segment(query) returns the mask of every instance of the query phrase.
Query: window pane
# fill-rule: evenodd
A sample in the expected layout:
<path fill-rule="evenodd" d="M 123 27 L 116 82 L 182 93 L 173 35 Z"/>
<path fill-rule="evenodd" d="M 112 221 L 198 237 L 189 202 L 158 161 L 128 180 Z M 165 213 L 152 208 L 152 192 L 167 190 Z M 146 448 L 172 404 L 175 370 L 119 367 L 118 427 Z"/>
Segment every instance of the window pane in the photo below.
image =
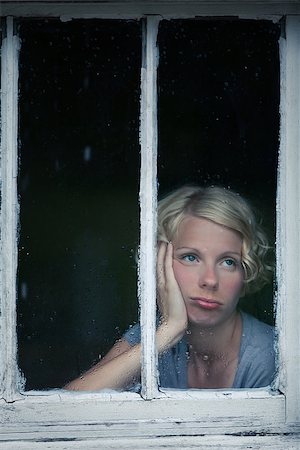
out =
<path fill-rule="evenodd" d="M 264 215 L 264 223 L 272 237 L 274 233 L 277 159 L 279 140 L 279 61 L 278 50 L 279 26 L 270 22 L 258 21 L 180 21 L 161 22 L 159 37 L 160 54 L 159 77 L 159 161 L 158 166 L 160 190 L 161 194 L 186 183 L 213 184 L 228 186 L 247 196 Z M 254 310 L 266 320 L 272 323 L 272 312 L 261 303 L 261 294 Z"/>
<path fill-rule="evenodd" d="M 104 355 L 129 324 L 135 322 L 137 313 L 135 253 L 138 239 L 139 114 L 141 42 L 140 23 L 133 21 L 91 20 L 62 23 L 55 20 L 38 20 L 20 23 L 20 33 L 22 44 L 20 55 L 20 167 L 19 177 L 20 215 L 18 322 L 19 364 L 26 378 L 26 389 L 41 389 L 60 386 L 77 376 Z"/>
<path fill-rule="evenodd" d="M 161 196 L 173 189 L 185 184 L 218 185 L 229 187 L 243 195 L 262 213 L 264 226 L 273 245 L 275 241 L 275 208 L 277 157 L 279 141 L 279 68 L 278 42 L 280 34 L 280 25 L 265 21 L 243 20 L 173 20 L 161 22 L 159 32 L 160 61 L 159 66 L 159 192 Z M 268 324 L 273 324 L 273 288 L 272 283 L 256 294 L 241 299 L 240 306 Z"/>

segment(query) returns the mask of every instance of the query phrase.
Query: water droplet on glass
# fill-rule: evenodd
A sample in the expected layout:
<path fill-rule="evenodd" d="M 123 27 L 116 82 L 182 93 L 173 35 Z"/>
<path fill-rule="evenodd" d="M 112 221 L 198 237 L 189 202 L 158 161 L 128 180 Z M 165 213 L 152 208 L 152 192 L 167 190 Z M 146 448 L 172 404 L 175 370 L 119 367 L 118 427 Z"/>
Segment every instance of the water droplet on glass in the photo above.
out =
<path fill-rule="evenodd" d="M 92 150 L 90 146 L 86 146 L 84 149 L 83 154 L 83 158 L 85 162 L 89 162 L 91 160 Z"/>
<path fill-rule="evenodd" d="M 22 299 L 26 299 L 27 297 L 28 290 L 27 285 L 27 283 L 23 282 L 21 284 L 21 295 Z"/>

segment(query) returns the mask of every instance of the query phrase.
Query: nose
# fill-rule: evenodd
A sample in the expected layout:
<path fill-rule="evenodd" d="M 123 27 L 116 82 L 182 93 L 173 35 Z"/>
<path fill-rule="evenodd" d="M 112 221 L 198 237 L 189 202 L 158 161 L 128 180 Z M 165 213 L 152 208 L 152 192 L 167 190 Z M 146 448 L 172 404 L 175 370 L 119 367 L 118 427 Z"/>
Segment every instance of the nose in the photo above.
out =
<path fill-rule="evenodd" d="M 206 266 L 202 267 L 199 276 L 199 286 L 204 288 L 209 289 L 215 290 L 218 286 L 219 281 L 218 279 L 218 275 L 217 271 L 215 267 L 208 265 L 204 265 Z"/>

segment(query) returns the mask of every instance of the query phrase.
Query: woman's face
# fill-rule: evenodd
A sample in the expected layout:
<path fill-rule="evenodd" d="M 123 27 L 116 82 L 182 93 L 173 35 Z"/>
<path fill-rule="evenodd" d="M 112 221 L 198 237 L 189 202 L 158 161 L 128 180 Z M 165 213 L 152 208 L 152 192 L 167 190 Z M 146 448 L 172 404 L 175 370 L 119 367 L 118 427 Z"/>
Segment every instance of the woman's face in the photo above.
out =
<path fill-rule="evenodd" d="M 203 327 L 213 327 L 225 322 L 234 314 L 243 286 L 244 275 L 241 263 L 242 239 L 239 233 L 209 220 L 191 216 L 187 216 L 180 224 L 177 235 L 172 242 L 174 250 L 173 257 L 173 266 L 175 277 L 181 290 L 185 303 L 190 323 L 196 324 Z"/>

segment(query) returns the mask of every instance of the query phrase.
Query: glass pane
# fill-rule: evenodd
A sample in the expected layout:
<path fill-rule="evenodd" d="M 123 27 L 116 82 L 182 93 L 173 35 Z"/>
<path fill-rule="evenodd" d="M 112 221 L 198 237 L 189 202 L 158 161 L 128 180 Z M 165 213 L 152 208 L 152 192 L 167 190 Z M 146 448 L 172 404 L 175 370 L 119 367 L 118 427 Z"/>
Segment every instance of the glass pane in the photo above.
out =
<path fill-rule="evenodd" d="M 135 21 L 78 20 L 65 23 L 54 20 L 33 20 L 20 23 L 21 48 L 20 55 L 20 171 L 19 176 L 20 216 L 18 321 L 19 365 L 26 378 L 26 389 L 42 389 L 62 386 L 99 360 L 137 317 L 135 255 L 138 239 L 139 120 L 141 38 L 140 23 Z"/>
<path fill-rule="evenodd" d="M 170 191 L 185 184 L 197 184 L 203 186 L 225 186 L 245 196 L 261 214 L 264 227 L 273 246 L 275 241 L 275 209 L 277 158 L 279 141 L 279 67 L 278 44 L 280 33 L 280 26 L 268 21 L 234 20 L 171 20 L 161 22 L 159 32 L 160 61 L 159 66 L 159 193 L 161 197 Z M 271 283 L 256 294 L 242 298 L 239 303 L 243 310 L 254 315 L 268 324 L 273 324 L 273 287 Z"/>

